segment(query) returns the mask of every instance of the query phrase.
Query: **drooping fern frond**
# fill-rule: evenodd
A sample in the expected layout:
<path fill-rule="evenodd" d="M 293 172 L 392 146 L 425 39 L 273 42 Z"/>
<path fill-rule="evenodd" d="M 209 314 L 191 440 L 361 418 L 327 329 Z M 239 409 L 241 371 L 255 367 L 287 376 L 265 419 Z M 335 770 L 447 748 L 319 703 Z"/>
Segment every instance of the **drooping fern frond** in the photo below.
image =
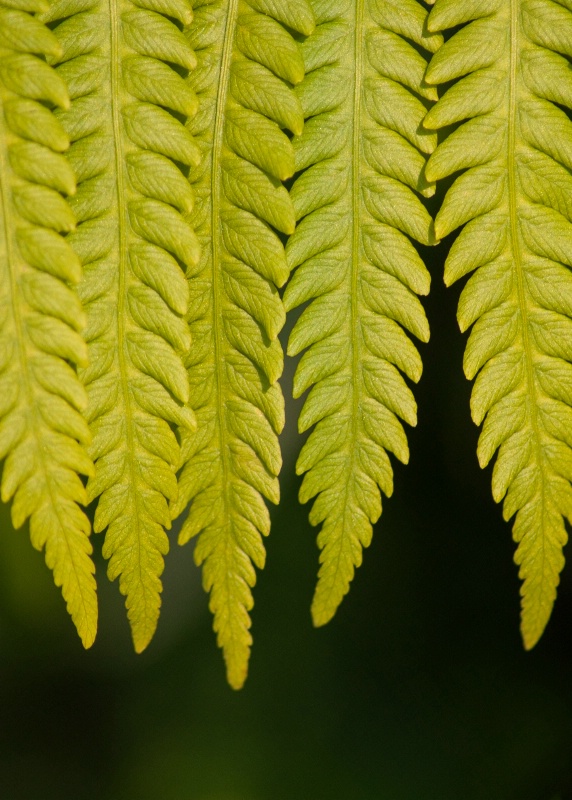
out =
<path fill-rule="evenodd" d="M 79 506 L 87 503 L 86 491 L 79 475 L 93 475 L 93 465 L 84 448 L 91 438 L 82 414 L 88 400 L 74 368 L 86 365 L 86 345 L 80 334 L 86 320 L 74 289 L 81 276 L 80 263 L 62 235 L 75 228 L 74 215 L 63 196 L 75 193 L 75 178 L 63 155 L 70 141 L 50 109 L 70 106 L 64 83 L 43 57 L 57 57 L 62 50 L 53 34 L 29 12 L 46 9 L 43 0 L 0 2 L 0 459 L 4 459 L 1 492 L 2 502 L 12 501 L 12 522 L 17 529 L 29 518 L 31 542 L 38 550 L 45 549 L 46 564 L 51 568 L 85 648 L 93 644 L 97 627 L 97 603 L 89 521 Z"/>
<path fill-rule="evenodd" d="M 506 521 L 516 515 L 512 534 L 518 545 L 515 560 L 520 566 L 522 605 L 521 631 L 527 649 L 538 641 L 550 616 L 563 563 L 562 549 L 567 537 L 563 517 L 572 520 L 572 276 L 569 269 L 572 265 L 572 123 L 559 105 L 572 110 L 572 75 L 568 58 L 572 56 L 572 6 L 565 0 L 475 0 L 467 4 L 438 0 L 428 19 L 429 30 L 438 31 L 466 23 L 433 58 L 426 76 L 434 84 L 455 81 L 425 119 L 425 125 L 433 129 L 457 125 L 428 161 L 426 176 L 433 181 L 463 170 L 449 191 L 436 220 L 436 236 L 443 237 L 463 225 L 447 260 L 445 278 L 447 285 L 473 272 L 461 295 L 458 312 L 461 331 L 472 327 L 464 359 L 465 376 L 476 379 L 470 406 L 475 423 L 483 425 L 478 448 L 479 462 L 484 468 L 498 451 L 491 481 L 496 502 L 504 501 L 503 511 Z"/>
<path fill-rule="evenodd" d="M 301 134 L 303 119 L 300 104 L 289 85 L 301 82 L 305 70 L 296 43 L 282 23 L 303 36 L 313 31 L 313 15 L 306 1 L 250 0 L 249 4 L 235 0 L 195 1 L 195 20 L 188 33 L 199 62 L 188 81 L 198 94 L 200 113 L 188 124 L 202 151 L 201 166 L 190 173 L 197 207 L 192 218 L 202 246 L 200 273 L 190 283 L 189 323 L 194 343 L 187 360 L 192 405 L 197 417 L 197 432 L 183 432 L 183 462 L 179 498 L 171 509 L 175 518 L 191 503 L 179 540 L 181 544 L 198 535 L 194 560 L 203 566 L 203 584 L 209 593 L 218 643 L 223 649 L 229 683 L 238 689 L 245 681 L 251 643 L 249 611 L 253 603 L 251 590 L 256 578 L 253 564 L 262 569 L 266 557 L 261 536 L 269 533 L 270 519 L 263 497 L 278 503 L 281 456 L 277 436 L 284 424 L 283 398 L 277 382 L 283 367 L 283 353 L 278 337 L 286 316 L 277 288 L 286 282 L 289 272 L 279 234 L 292 234 L 295 222 L 291 202 L 282 182 L 294 173 L 294 152 L 284 129 Z"/>
<path fill-rule="evenodd" d="M 63 52 L 57 60 L 59 75 L 66 81 L 72 99 L 71 108 L 59 117 L 73 142 L 68 155 L 79 181 L 73 203 L 79 229 L 69 238 L 84 267 L 84 278 L 79 288 L 88 319 L 86 334 L 90 365 L 80 373 L 90 398 L 87 412 L 93 436 L 91 451 L 97 469 L 87 486 L 90 499 L 99 497 L 94 526 L 96 531 L 107 530 L 103 553 L 109 560 L 108 577 L 120 579 L 120 590 L 125 596 L 135 649 L 142 652 L 154 634 L 159 614 L 163 557 L 169 548 L 165 528 L 171 527 L 168 502 L 177 496 L 176 472 L 181 456 L 173 425 L 194 426 L 193 413 L 185 407 L 190 392 L 182 358 L 191 342 L 185 318 L 189 294 L 183 268 L 192 273 L 198 263 L 199 245 L 187 219 L 193 200 L 190 187 L 178 164 L 197 165 L 200 151 L 179 118 L 195 114 L 197 98 L 175 67 L 184 74 L 197 63 L 191 47 L 171 17 L 187 25 L 193 14 L 184 0 L 139 0 L 119 3 L 100 0 L 57 0 L 47 14 Z"/>
<path fill-rule="evenodd" d="M 298 422 L 301 433 L 315 426 L 299 456 L 297 473 L 306 473 L 299 493 L 302 503 L 315 497 L 310 523 L 323 526 L 318 537 L 321 566 L 312 608 L 314 623 L 321 626 L 331 619 L 345 594 L 381 511 L 380 489 L 389 497 L 394 486 L 388 451 L 406 464 L 409 454 L 405 432 L 398 418 L 416 425 L 416 402 L 401 373 L 416 382 L 421 377 L 422 361 L 404 328 L 423 342 L 429 339 L 428 323 L 417 296 L 429 293 L 429 276 L 411 240 L 432 244 L 432 222 L 416 193 L 430 195 L 434 189 L 421 178 L 427 155 L 436 145 L 436 135 L 425 133 L 421 127 L 427 102 L 437 98 L 434 89 L 424 86 L 425 51 L 434 52 L 443 39 L 425 32 L 426 10 L 414 0 L 313 0 L 318 26 L 302 46 L 307 75 L 297 92 L 307 120 L 303 134 L 294 138 L 298 177 L 290 193 L 299 225 L 287 244 L 287 261 L 295 273 L 283 297 L 288 310 L 310 301 L 291 333 L 288 351 L 293 356 L 305 349 L 294 380 L 295 397 L 310 389 Z"/>

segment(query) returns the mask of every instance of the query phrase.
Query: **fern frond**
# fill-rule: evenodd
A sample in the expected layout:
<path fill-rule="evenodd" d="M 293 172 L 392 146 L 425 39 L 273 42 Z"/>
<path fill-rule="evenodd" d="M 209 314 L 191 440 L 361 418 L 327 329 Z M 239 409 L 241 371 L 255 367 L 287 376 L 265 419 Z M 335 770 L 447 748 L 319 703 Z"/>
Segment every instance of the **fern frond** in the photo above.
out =
<path fill-rule="evenodd" d="M 193 203 L 192 190 L 177 163 L 196 166 L 200 151 L 177 115 L 194 115 L 197 98 L 171 64 L 181 71 L 192 69 L 197 61 L 184 35 L 169 17 L 188 23 L 192 10 L 181 0 L 141 0 L 119 4 L 94 0 L 57 0 L 45 18 L 57 23 L 53 29 L 62 49 L 57 70 L 69 87 L 72 107 L 58 117 L 73 142 L 68 155 L 79 182 L 72 204 L 79 224 L 70 241 L 85 267 L 79 291 L 87 314 L 87 337 L 90 365 L 80 372 L 89 397 L 87 413 L 93 437 L 91 452 L 97 470 L 86 486 L 91 500 L 99 497 L 94 524 L 95 531 L 107 530 L 103 551 L 111 580 L 119 577 L 120 590 L 125 596 L 135 649 L 142 652 L 154 634 L 159 614 L 163 557 L 169 548 L 165 529 L 170 527 L 168 501 L 176 499 L 180 450 L 173 426 L 194 426 L 193 413 L 185 407 L 190 392 L 182 358 L 191 343 L 185 317 L 189 294 L 181 263 L 191 275 L 198 265 L 199 245 L 187 218 Z"/>
<path fill-rule="evenodd" d="M 198 1 L 194 3 L 195 20 L 188 33 L 199 62 L 188 81 L 198 94 L 200 113 L 188 124 L 202 151 L 201 167 L 191 170 L 191 181 L 198 201 L 193 219 L 202 247 L 201 271 L 190 283 L 190 327 L 194 342 L 187 361 L 192 406 L 198 419 L 197 432 L 184 432 L 179 499 L 172 504 L 175 518 L 191 503 L 179 540 L 181 544 L 199 534 L 194 558 L 202 566 L 204 587 L 209 593 L 218 643 L 223 649 L 229 683 L 238 689 L 246 678 L 251 642 L 249 611 L 253 603 L 251 589 L 256 580 L 253 564 L 262 569 L 266 557 L 261 536 L 269 534 L 270 518 L 263 497 L 278 503 L 281 456 L 277 437 L 284 424 L 283 398 L 277 382 L 283 367 L 283 353 L 278 337 L 286 316 L 277 288 L 290 276 L 279 234 L 292 234 L 295 222 L 290 199 L 281 182 L 294 173 L 294 150 L 283 128 L 299 134 L 303 124 L 301 107 L 289 84 L 301 82 L 305 69 L 296 43 L 281 22 L 304 35 L 313 27 L 313 14 L 305 0 L 285 3 L 274 0 L 252 0 L 249 5 L 235 0 Z"/>
<path fill-rule="evenodd" d="M 62 50 L 52 32 L 29 13 L 46 7 L 42 2 L 0 2 L 0 459 L 5 459 L 1 489 L 2 502 L 12 501 L 12 522 L 17 529 L 29 518 L 32 545 L 45 553 L 46 564 L 51 568 L 85 648 L 92 646 L 97 630 L 97 603 L 89 521 L 79 506 L 88 501 L 80 475 L 93 475 L 93 465 L 84 448 L 91 438 L 82 413 L 88 404 L 74 367 L 86 365 L 86 345 L 80 334 L 86 321 L 74 289 L 82 274 L 79 262 L 63 235 L 75 228 L 74 215 L 63 196 L 75 193 L 75 178 L 63 154 L 70 142 L 49 108 L 70 106 L 64 83 L 42 57 L 57 57 Z"/>
<path fill-rule="evenodd" d="M 572 394 L 571 390 L 572 278 L 572 204 L 572 124 L 559 105 L 572 110 L 572 77 L 568 60 L 572 53 L 572 13 L 563 4 L 547 0 L 475 0 L 467 4 L 438 0 L 427 21 L 432 32 L 466 23 L 434 57 L 425 78 L 433 84 L 455 81 L 426 117 L 425 126 L 435 130 L 451 125 L 458 125 L 429 159 L 425 175 L 433 181 L 463 170 L 449 191 L 436 220 L 436 233 L 440 238 L 465 225 L 452 247 L 446 266 L 445 278 L 447 285 L 473 272 L 461 295 L 457 317 L 462 331 L 472 327 L 464 359 L 465 376 L 476 379 L 470 404 L 474 423 L 483 425 L 478 448 L 479 464 L 486 466 L 498 450 L 492 481 L 494 500 L 504 502 L 503 511 L 506 521 L 516 515 L 512 534 L 518 544 L 515 559 L 520 568 L 522 604 L 521 629 L 526 649 L 535 646 L 550 616 L 563 563 L 562 549 L 567 537 L 563 517 L 572 522 Z"/>
<path fill-rule="evenodd" d="M 316 497 L 310 516 L 312 525 L 323 525 L 318 538 L 321 566 L 312 608 L 313 621 L 318 626 L 330 621 L 346 592 L 381 512 L 381 491 L 390 496 L 394 485 L 388 451 L 406 464 L 409 457 L 406 435 L 398 417 L 411 425 L 416 425 L 416 403 L 401 374 L 418 382 L 422 368 L 420 357 L 404 328 L 423 342 L 429 339 L 428 323 L 417 296 L 429 293 L 429 275 L 410 239 L 425 244 L 432 243 L 432 220 L 416 194 L 431 195 L 434 188 L 422 180 L 426 157 L 436 146 L 436 135 L 427 135 L 420 126 L 427 109 L 424 100 L 436 99 L 435 90 L 422 83 L 427 61 L 421 52 L 437 50 L 442 37 L 425 33 L 426 11 L 414 0 L 337 1 L 325 4 L 314 0 L 318 27 L 302 46 L 308 76 L 296 90 L 307 120 L 303 134 L 293 139 L 298 177 L 291 191 L 298 227 L 286 246 L 288 265 L 296 270 L 283 299 L 288 310 L 310 301 L 291 333 L 288 351 L 293 356 L 306 349 L 295 374 L 294 393 L 296 397 L 310 389 L 298 422 L 301 433 L 315 426 L 298 458 L 297 473 L 305 475 L 300 492 L 301 503 Z"/>

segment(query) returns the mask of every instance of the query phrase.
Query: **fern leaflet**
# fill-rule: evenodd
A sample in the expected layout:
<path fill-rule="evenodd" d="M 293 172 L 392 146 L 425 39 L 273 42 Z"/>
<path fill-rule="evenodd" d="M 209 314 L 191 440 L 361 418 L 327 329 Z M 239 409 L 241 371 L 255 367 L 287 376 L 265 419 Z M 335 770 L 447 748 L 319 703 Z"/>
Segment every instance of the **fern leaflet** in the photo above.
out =
<path fill-rule="evenodd" d="M 302 503 L 316 497 L 310 516 L 312 525 L 323 524 L 318 538 L 321 566 L 312 608 L 314 623 L 322 626 L 334 615 L 371 540 L 372 524 L 381 516 L 381 489 L 388 497 L 394 488 L 388 450 L 404 463 L 409 457 L 406 437 L 398 416 L 412 426 L 416 424 L 416 402 L 401 373 L 418 382 L 422 368 L 419 355 L 403 328 L 425 342 L 429 337 L 428 323 L 417 296 L 429 292 L 429 276 L 409 237 L 425 245 L 432 242 L 432 221 L 415 192 L 430 195 L 434 189 L 421 178 L 427 154 L 436 146 L 436 135 L 426 135 L 420 127 L 428 102 L 436 98 L 435 90 L 422 83 L 427 61 L 421 52 L 437 50 L 442 38 L 425 33 L 426 11 L 414 0 L 313 0 L 318 26 L 302 46 L 308 76 L 297 90 L 307 120 L 303 134 L 294 138 L 298 178 L 290 191 L 299 225 L 287 245 L 288 264 L 296 271 L 284 295 L 287 310 L 311 300 L 292 331 L 287 352 L 293 356 L 305 350 L 295 375 L 295 397 L 310 389 L 299 420 L 300 432 L 315 426 L 299 456 L 297 473 L 306 473 L 299 493 Z"/>
<path fill-rule="evenodd" d="M 425 119 L 425 125 L 434 130 L 458 124 L 428 161 L 426 176 L 433 181 L 462 170 L 447 195 L 435 223 L 439 238 L 464 225 L 447 260 L 445 279 L 448 285 L 474 271 L 461 294 L 457 319 L 463 332 L 472 326 L 463 361 L 467 378 L 476 378 L 471 401 L 472 419 L 483 426 L 478 445 L 479 462 L 484 468 L 498 451 L 491 481 L 495 501 L 504 501 L 503 512 L 506 520 L 516 515 L 512 534 L 518 545 L 515 560 L 520 566 L 522 605 L 521 631 L 527 649 L 538 641 L 550 616 L 563 563 L 562 548 L 567 538 L 563 517 L 572 520 L 572 365 L 572 279 L 568 267 L 572 266 L 572 177 L 572 123 L 558 105 L 572 110 L 572 78 L 568 59 L 572 54 L 572 8 L 566 0 L 475 0 L 467 4 L 438 0 L 428 19 L 429 30 L 438 31 L 466 23 L 433 58 L 426 79 L 434 84 L 455 81 Z"/>
<path fill-rule="evenodd" d="M 236 0 L 199 1 L 194 4 L 195 20 L 188 33 L 199 62 L 188 81 L 198 94 L 200 113 L 188 124 L 202 151 L 201 166 L 190 173 L 197 200 L 193 221 L 202 245 L 201 273 L 190 281 L 190 327 L 194 343 L 187 360 L 192 405 L 198 420 L 197 432 L 183 432 L 183 463 L 179 496 L 171 511 L 175 518 L 191 503 L 179 540 L 182 544 L 200 533 L 195 552 L 196 564 L 203 564 L 203 581 L 209 597 L 219 644 L 223 649 L 229 683 L 238 689 L 245 681 L 251 642 L 249 611 L 253 605 L 251 589 L 256 580 L 253 564 L 262 569 L 266 555 L 260 534 L 269 534 L 270 517 L 262 497 L 278 503 L 281 456 L 277 436 L 284 423 L 283 397 L 277 382 L 283 367 L 283 353 L 277 337 L 286 317 L 278 291 L 290 275 L 278 233 L 291 234 L 295 223 L 291 202 L 281 182 L 294 173 L 294 152 L 283 127 L 300 134 L 303 122 L 300 104 L 289 85 L 303 80 L 303 65 L 296 43 L 281 23 L 303 34 L 311 33 L 314 19 L 306 0 L 284 3 L 273 0 L 251 0 L 250 5 Z"/>
<path fill-rule="evenodd" d="M 190 392 L 182 358 L 191 343 L 185 317 L 189 291 L 181 263 L 192 273 L 198 262 L 199 245 L 186 217 L 194 202 L 188 182 L 175 161 L 187 166 L 198 162 L 199 150 L 177 115 L 192 115 L 196 109 L 196 96 L 171 64 L 185 72 L 197 63 L 188 42 L 169 16 L 186 25 L 193 15 L 184 0 L 140 0 L 118 4 L 113 0 L 57 0 L 45 18 L 51 21 L 63 52 L 57 71 L 67 83 L 73 104 L 59 116 L 73 143 L 68 156 L 80 183 L 72 204 L 80 225 L 70 239 L 85 268 L 79 291 L 86 310 L 90 365 L 80 373 L 90 398 L 87 412 L 93 436 L 91 451 L 97 469 L 87 486 L 90 499 L 99 497 L 94 526 L 96 531 L 107 530 L 103 551 L 111 580 L 120 577 L 120 590 L 125 596 L 135 649 L 142 652 L 154 634 L 159 614 L 163 557 L 169 548 L 165 528 L 171 527 L 167 501 L 176 499 L 180 451 L 173 425 L 194 426 L 193 413 L 185 407 Z"/>
<path fill-rule="evenodd" d="M 74 289 L 82 274 L 78 260 L 61 234 L 75 229 L 74 215 L 63 196 L 75 193 L 75 178 L 62 153 L 69 145 L 68 137 L 49 109 L 70 106 L 64 83 L 42 57 L 58 57 L 61 48 L 53 34 L 30 13 L 46 8 L 42 0 L 0 3 L 0 459 L 5 459 L 2 479 L 2 502 L 12 501 L 12 521 L 17 529 L 29 518 L 32 545 L 45 551 L 46 564 L 51 568 L 85 648 L 93 644 L 97 627 L 97 603 L 89 521 L 78 505 L 86 505 L 87 496 L 79 474 L 93 475 L 93 465 L 85 450 L 91 436 L 82 413 L 88 401 L 76 374 L 75 365 L 86 365 L 86 346 L 81 334 L 85 319 Z"/>

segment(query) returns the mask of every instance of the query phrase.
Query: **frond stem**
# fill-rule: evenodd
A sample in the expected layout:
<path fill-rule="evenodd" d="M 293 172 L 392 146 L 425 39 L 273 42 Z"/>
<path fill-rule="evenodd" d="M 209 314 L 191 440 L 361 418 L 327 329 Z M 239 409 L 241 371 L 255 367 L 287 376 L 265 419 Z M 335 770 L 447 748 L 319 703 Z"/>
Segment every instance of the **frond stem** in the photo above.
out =
<path fill-rule="evenodd" d="M 528 326 L 528 310 L 523 263 L 519 239 L 516 163 L 516 151 L 518 100 L 519 22 L 519 0 L 511 0 L 510 43 L 509 107 L 508 130 L 508 183 L 510 226 L 512 250 L 515 268 L 522 332 L 522 336 L 528 392 L 530 398 L 529 407 L 533 436 L 533 445 L 541 477 L 541 488 L 543 495 L 545 481 L 542 458 L 538 417 L 538 406 L 531 345 Z"/>
<path fill-rule="evenodd" d="M 220 329 L 223 319 L 223 303 L 224 289 L 221 285 L 221 226 L 220 222 L 221 196 L 222 151 L 224 138 L 225 112 L 229 90 L 230 72 L 238 6 L 238 0 L 230 0 L 226 16 L 217 89 L 217 96 L 213 129 L 213 143 L 211 161 L 211 236 L 212 258 L 211 264 L 212 274 L 212 325 L 214 348 L 215 390 L 220 442 L 219 450 L 222 472 L 222 491 L 225 518 L 228 519 L 230 507 L 229 488 L 229 479 L 230 467 L 228 463 L 229 451 L 227 442 L 228 436 L 222 391 L 224 383 L 225 355 Z"/>
<path fill-rule="evenodd" d="M 110 103 L 113 132 L 117 201 L 119 252 L 117 311 L 117 339 L 120 389 L 125 413 L 125 424 L 130 493 L 135 507 L 132 523 L 136 531 L 137 563 L 140 584 L 145 585 L 145 577 L 142 572 L 141 544 L 142 536 L 139 513 L 139 494 L 135 491 L 136 481 L 134 462 L 133 414 L 130 400 L 130 394 L 127 376 L 128 372 L 126 349 L 126 326 L 129 312 L 126 300 L 128 288 L 128 245 L 126 232 L 128 223 L 127 217 L 128 211 L 127 204 L 124 168 L 125 159 L 122 145 L 123 135 L 123 126 L 121 116 L 121 107 L 123 96 L 121 73 L 121 52 L 120 13 L 118 0 L 109 0 L 111 65 L 110 80 Z M 144 596 L 146 603 L 146 592 Z"/>

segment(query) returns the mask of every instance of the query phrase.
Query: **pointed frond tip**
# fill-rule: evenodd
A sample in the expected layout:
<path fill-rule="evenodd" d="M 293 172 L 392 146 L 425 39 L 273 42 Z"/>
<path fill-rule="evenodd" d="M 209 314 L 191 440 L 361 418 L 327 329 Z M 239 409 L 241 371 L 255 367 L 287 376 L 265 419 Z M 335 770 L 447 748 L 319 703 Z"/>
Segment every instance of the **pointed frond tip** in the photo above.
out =
<path fill-rule="evenodd" d="M 88 502 L 81 476 L 93 476 L 93 464 L 86 451 L 91 438 L 84 416 L 87 399 L 75 369 L 87 363 L 86 346 L 81 334 L 86 321 L 75 288 L 81 277 L 81 265 L 63 235 L 75 230 L 75 217 L 65 197 L 76 193 L 75 177 L 63 154 L 70 141 L 51 109 L 70 107 L 65 82 L 44 60 L 62 55 L 56 36 L 30 12 L 44 10 L 41 2 L 11 0 L 8 6 L 0 0 L 0 460 L 4 460 L 1 485 L 1 501 L 10 502 L 13 525 L 17 529 L 29 520 L 31 542 L 36 549 L 45 551 L 46 564 L 51 570 L 84 646 L 90 648 L 96 636 L 98 613 L 89 521 L 80 507 Z"/>
<path fill-rule="evenodd" d="M 431 31 L 461 25 L 434 56 L 425 75 L 429 84 L 453 83 L 427 115 L 424 125 L 433 130 L 455 126 L 427 162 L 426 176 L 434 181 L 461 172 L 447 194 L 434 224 L 439 238 L 462 227 L 446 261 L 445 280 L 448 285 L 471 274 L 461 294 L 457 316 L 462 330 L 471 328 L 464 359 L 465 376 L 475 380 L 470 407 L 475 424 L 483 425 L 477 449 L 482 468 L 497 454 L 492 480 L 493 498 L 503 504 L 504 519 L 514 518 L 513 536 L 518 546 L 515 557 L 521 579 L 522 637 L 527 650 L 536 644 L 550 617 L 564 560 L 562 550 L 567 538 L 565 520 L 572 521 L 572 347 L 572 204 L 572 124 L 561 107 L 572 110 L 572 77 L 567 59 L 572 55 L 572 9 L 552 0 L 523 0 L 517 4 L 499 0 L 464 3 L 437 0 L 427 23 Z"/>
<path fill-rule="evenodd" d="M 415 382 L 421 378 L 421 358 L 406 331 L 425 343 L 429 337 L 428 322 L 417 295 L 428 294 L 430 277 L 411 240 L 427 245 L 434 242 L 432 220 L 418 195 L 431 196 L 435 187 L 424 179 L 424 167 L 437 142 L 436 134 L 423 128 L 422 121 L 436 92 L 423 82 L 427 59 L 420 53 L 437 49 L 442 37 L 426 34 L 426 11 L 414 0 L 379 0 L 364 7 L 360 4 L 314 4 L 317 29 L 301 46 L 308 75 L 295 90 L 307 121 L 303 133 L 294 137 L 296 179 L 290 192 L 298 225 L 285 250 L 290 269 L 296 270 L 283 296 L 288 311 L 309 301 L 290 334 L 288 352 L 292 357 L 304 351 L 293 379 L 295 398 L 310 390 L 299 419 L 299 432 L 313 429 L 297 461 L 297 473 L 304 474 L 299 501 L 314 500 L 309 522 L 319 526 L 320 572 L 311 610 L 315 626 L 323 625 L 333 617 L 372 538 L 372 526 L 381 515 L 381 493 L 392 495 L 393 477 L 388 451 L 406 464 L 410 456 L 402 421 L 415 426 L 417 419 L 416 401 L 403 376 Z"/>

